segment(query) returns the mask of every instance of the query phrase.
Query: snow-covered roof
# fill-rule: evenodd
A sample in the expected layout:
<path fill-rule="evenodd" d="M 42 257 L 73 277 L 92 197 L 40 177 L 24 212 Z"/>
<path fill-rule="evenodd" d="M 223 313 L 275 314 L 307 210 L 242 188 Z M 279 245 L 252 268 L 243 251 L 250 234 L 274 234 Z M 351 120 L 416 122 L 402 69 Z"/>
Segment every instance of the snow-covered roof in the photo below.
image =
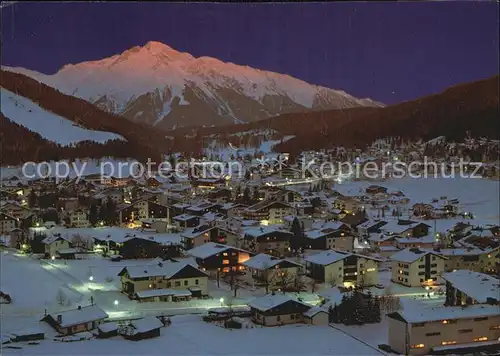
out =
<path fill-rule="evenodd" d="M 276 257 L 265 254 L 259 254 L 242 263 L 247 267 L 260 270 L 268 269 L 273 267 L 284 261 L 286 261 L 297 266 L 302 266 L 295 262 L 289 260 L 276 258 Z"/>
<path fill-rule="evenodd" d="M 108 318 L 108 314 L 98 307 L 94 305 L 83 307 L 80 309 L 76 309 L 50 314 L 49 315 L 57 322 L 59 314 L 62 318 L 62 322 L 60 323 L 60 327 L 66 328 L 64 327 L 72 326 L 89 322 Z"/>
<path fill-rule="evenodd" d="M 430 250 L 414 248 L 408 248 L 394 254 L 389 258 L 394 261 L 401 262 L 412 263 L 425 256 L 428 254 L 432 254 L 436 256 L 442 257 L 440 254 L 434 251 Z"/>
<path fill-rule="evenodd" d="M 196 237 L 202 234 L 203 233 L 207 232 L 214 228 L 213 226 L 207 225 L 201 225 L 194 227 L 185 229 L 181 234 L 181 236 L 187 238 L 191 239 Z"/>
<path fill-rule="evenodd" d="M 244 250 L 228 245 L 218 244 L 211 242 L 207 243 L 199 246 L 187 251 L 187 254 L 194 257 L 204 259 L 216 254 L 224 252 L 230 249 L 237 250 L 243 252 L 248 252 Z"/>
<path fill-rule="evenodd" d="M 116 322 L 105 322 L 107 323 L 103 323 L 98 326 L 98 330 L 99 330 L 102 332 L 106 333 L 118 330 L 118 323 Z"/>
<path fill-rule="evenodd" d="M 346 252 L 347 253 L 338 252 L 340 251 L 329 250 L 325 250 L 313 255 L 305 257 L 305 261 L 316 264 L 321 265 L 329 265 L 344 259 L 347 257 L 351 256 L 351 254 Z"/>
<path fill-rule="evenodd" d="M 486 303 L 489 298 L 500 300 L 500 282 L 497 278 L 481 273 L 475 272 L 468 270 L 456 270 L 456 271 L 443 274 L 442 278 L 451 283 L 453 287 L 463 292 L 480 303 Z"/>
<path fill-rule="evenodd" d="M 243 230 L 244 234 L 254 237 L 258 237 L 264 235 L 276 232 L 286 232 L 287 231 L 283 231 L 278 228 L 274 226 L 260 226 L 258 227 L 252 227 L 244 228 Z"/>
<path fill-rule="evenodd" d="M 487 249 L 485 250 L 477 248 L 457 248 L 453 249 L 442 249 L 440 250 L 440 254 L 444 256 L 469 256 L 486 254 L 492 251 L 491 249 Z"/>
<path fill-rule="evenodd" d="M 156 329 L 163 327 L 164 325 L 158 318 L 154 316 L 150 316 L 145 318 L 131 321 L 130 324 L 134 329 L 135 333 L 143 333 Z"/>
<path fill-rule="evenodd" d="M 198 217 L 193 215 L 187 214 L 182 214 L 174 217 L 173 219 L 177 221 L 186 221 L 194 218 L 198 218 Z"/>
<path fill-rule="evenodd" d="M 328 310 L 326 310 L 323 308 L 318 306 L 314 306 L 307 311 L 302 314 L 305 316 L 311 318 L 315 316 L 316 314 L 321 313 L 327 313 L 328 315 Z"/>
<path fill-rule="evenodd" d="M 189 264 L 185 262 L 180 262 L 164 261 L 158 263 L 147 266 L 128 266 L 123 268 L 120 274 L 126 270 L 128 274 L 131 278 L 152 277 L 161 276 L 168 279 L 172 277 L 187 266 L 190 266 L 196 269 L 196 267 Z"/>
<path fill-rule="evenodd" d="M 460 306 L 452 307 L 421 308 L 412 308 L 397 312 L 405 321 L 412 323 L 419 323 L 455 319 L 464 319 L 480 317 L 494 316 L 498 316 L 499 312 L 499 306 L 478 304 L 465 307 Z"/>
<path fill-rule="evenodd" d="M 397 241 L 402 244 L 407 243 L 422 243 L 429 244 L 436 243 L 436 237 L 432 234 L 428 234 L 428 235 L 420 237 L 396 237 Z"/>
<path fill-rule="evenodd" d="M 295 299 L 289 296 L 282 294 L 277 294 L 273 295 L 269 294 L 264 296 L 253 299 L 248 305 L 252 308 L 256 309 L 260 311 L 266 311 L 276 307 L 290 301 L 293 301 L 297 303 L 302 304 L 305 306 L 310 306 Z"/>

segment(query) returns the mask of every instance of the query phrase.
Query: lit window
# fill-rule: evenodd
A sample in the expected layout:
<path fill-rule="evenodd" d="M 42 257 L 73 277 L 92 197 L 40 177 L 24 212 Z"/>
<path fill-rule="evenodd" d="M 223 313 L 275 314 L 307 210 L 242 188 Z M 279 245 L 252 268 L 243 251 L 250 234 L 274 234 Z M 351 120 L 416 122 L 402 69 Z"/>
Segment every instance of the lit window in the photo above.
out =
<path fill-rule="evenodd" d="M 223 256 L 228 256 L 228 254 L 229 253 L 225 252 L 224 251 Z"/>
<path fill-rule="evenodd" d="M 411 345 L 412 350 L 413 349 L 418 348 L 423 348 L 426 346 L 423 344 L 414 344 L 416 345 Z"/>
<path fill-rule="evenodd" d="M 444 346 L 448 345 L 452 345 L 456 344 L 456 341 L 444 341 L 440 343 Z"/>
<path fill-rule="evenodd" d="M 227 265 L 228 263 L 229 265 L 229 260 L 223 260 L 223 264 Z"/>
<path fill-rule="evenodd" d="M 487 341 L 488 339 L 489 338 L 484 336 L 482 337 L 474 338 L 473 340 L 474 342 Z"/>

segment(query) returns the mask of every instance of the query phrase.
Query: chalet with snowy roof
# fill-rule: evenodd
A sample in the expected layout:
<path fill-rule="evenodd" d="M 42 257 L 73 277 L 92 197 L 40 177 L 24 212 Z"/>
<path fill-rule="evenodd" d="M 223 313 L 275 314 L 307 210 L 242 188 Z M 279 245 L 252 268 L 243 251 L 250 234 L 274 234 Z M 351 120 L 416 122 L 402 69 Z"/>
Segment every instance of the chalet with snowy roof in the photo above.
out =
<path fill-rule="evenodd" d="M 108 318 L 108 314 L 98 307 L 94 305 L 90 305 L 92 306 L 80 307 L 76 309 L 58 312 L 45 315 L 41 320 L 41 321 L 45 322 L 51 326 L 61 335 L 70 335 L 95 329 L 99 325 L 106 319 Z"/>
<path fill-rule="evenodd" d="M 154 234 L 150 235 L 136 234 L 126 236 L 120 244 L 119 252 L 123 259 L 134 259 L 155 258 L 159 257 L 163 258 L 179 256 L 181 244 L 180 236 L 173 234 Z"/>
<path fill-rule="evenodd" d="M 322 250 L 333 249 L 347 251 L 349 252 L 353 250 L 355 237 L 350 227 L 340 222 L 331 222 L 328 227 L 313 230 L 305 231 L 304 236 L 303 247 L 309 249 Z"/>
<path fill-rule="evenodd" d="M 288 215 L 292 215 L 295 210 L 293 207 L 286 203 L 277 201 L 269 200 L 265 200 L 249 207 L 243 211 L 243 217 L 250 220 L 257 220 L 264 224 L 274 224 L 281 223 L 283 218 Z"/>
<path fill-rule="evenodd" d="M 122 269 L 119 274 L 121 281 L 121 291 L 130 297 L 143 301 L 174 301 L 188 299 L 192 297 L 200 298 L 208 294 L 208 275 L 202 271 L 188 263 L 182 262 L 163 261 L 157 263 L 141 266 L 129 266 Z"/>
<path fill-rule="evenodd" d="M 357 211 L 355 212 L 346 214 L 340 221 L 354 229 L 357 229 L 357 226 L 369 220 L 366 216 L 366 213 L 365 213 L 361 211 Z"/>
<path fill-rule="evenodd" d="M 218 235 L 218 230 L 215 226 L 208 224 L 200 225 L 196 227 L 190 228 L 185 229 L 181 234 L 183 246 L 185 250 L 188 250 L 197 247 L 206 243 L 210 241 L 215 241 Z"/>
<path fill-rule="evenodd" d="M 416 237 L 406 236 L 396 236 L 395 241 L 395 246 L 400 249 L 411 248 L 432 249 L 437 243 L 437 238 L 433 234 L 429 234 L 425 236 Z"/>
<path fill-rule="evenodd" d="M 229 202 L 231 203 L 227 203 L 220 205 L 219 210 L 221 212 L 230 218 L 231 217 L 239 216 L 241 212 L 247 208 L 248 208 L 248 206 L 240 203 Z"/>
<path fill-rule="evenodd" d="M 242 264 L 250 258 L 251 252 L 231 246 L 210 242 L 187 251 L 187 255 L 195 258 L 198 265 L 202 270 L 212 272 L 221 272 L 225 273 L 242 271 L 246 267 Z"/>
<path fill-rule="evenodd" d="M 496 352 L 500 346 L 499 336 L 500 324 L 500 315 L 498 306 L 486 305 L 472 305 L 467 307 L 458 306 L 450 307 L 420 308 L 413 308 L 389 314 L 388 313 L 389 332 L 389 345 L 395 352 L 407 355 L 470 354 L 490 351 Z"/>
<path fill-rule="evenodd" d="M 45 253 L 46 255 L 54 258 L 58 256 L 58 251 L 68 250 L 73 247 L 71 241 L 71 240 L 68 236 L 64 236 L 60 234 L 56 234 L 49 236 L 42 240 L 45 247 Z"/>
<path fill-rule="evenodd" d="M 373 220 L 371 219 L 357 226 L 357 232 L 358 232 L 360 236 L 367 237 L 371 237 L 373 233 L 374 234 L 379 234 L 381 230 L 380 230 L 383 226 L 387 224 L 387 222 L 383 220 Z"/>
<path fill-rule="evenodd" d="M 363 255 L 350 253 L 345 251 L 330 250 L 326 250 L 313 255 L 308 256 L 303 259 L 306 261 L 306 274 L 315 280 L 322 283 L 329 283 L 333 285 L 342 284 L 349 286 L 361 285 L 366 286 L 374 285 L 378 283 L 378 265 L 381 261 L 375 258 Z"/>
<path fill-rule="evenodd" d="M 125 339 L 135 341 L 159 337 L 161 333 L 160 329 L 165 326 L 162 321 L 160 321 L 158 317 L 150 316 L 145 318 L 133 320 L 126 325 L 120 328 L 120 333 Z"/>
<path fill-rule="evenodd" d="M 440 275 L 444 272 L 444 268 L 446 257 L 439 253 L 433 250 L 427 250 L 416 248 L 409 248 L 391 255 L 392 277 L 393 282 L 410 287 L 415 287 L 439 284 L 441 282 L 439 279 Z"/>
<path fill-rule="evenodd" d="M 193 228 L 199 225 L 200 221 L 200 217 L 188 214 L 183 214 L 173 217 L 174 226 L 181 231 L 188 228 Z"/>
<path fill-rule="evenodd" d="M 304 323 L 304 313 L 310 310 L 313 306 L 306 304 L 284 294 L 269 294 L 264 296 L 253 299 L 249 304 L 251 311 L 251 317 L 253 322 L 264 326 L 278 326 L 287 324 Z"/>
<path fill-rule="evenodd" d="M 446 300 L 445 305 L 450 306 L 456 306 L 480 304 L 500 305 L 500 279 L 481 273 L 465 270 L 456 270 L 456 271 L 442 274 L 442 278 L 446 283 Z"/>
<path fill-rule="evenodd" d="M 409 220 L 404 220 L 401 219 L 397 220 L 389 220 L 388 223 L 380 228 L 381 231 L 389 235 L 396 235 L 404 237 L 421 237 L 429 235 L 430 226 L 424 223 L 420 222 L 416 222 Z"/>
<path fill-rule="evenodd" d="M 214 203 L 221 204 L 226 203 L 231 201 L 233 195 L 232 190 L 231 190 L 227 188 L 220 188 L 222 189 L 217 189 L 210 191 L 207 195 L 207 199 Z"/>
<path fill-rule="evenodd" d="M 294 236 L 291 232 L 281 230 L 271 226 L 263 226 L 259 227 L 252 227 L 243 229 L 243 247 L 254 253 L 266 253 L 278 257 L 290 255 L 291 253 L 290 243 Z"/>
<path fill-rule="evenodd" d="M 29 209 L 16 201 L 3 201 L 5 202 L 0 202 L 0 212 L 12 217 L 16 219 L 18 219 L 18 221 L 25 219 L 30 216 L 34 213 Z"/>
<path fill-rule="evenodd" d="M 396 236 L 392 235 L 388 235 L 382 233 L 378 234 L 373 234 L 367 239 L 372 247 L 383 247 L 394 246 L 395 248 L 396 242 Z"/>
<path fill-rule="evenodd" d="M 445 272 L 449 272 L 456 270 L 466 269 L 477 272 L 491 273 L 495 273 L 495 266 L 500 260 L 498 256 L 500 252 L 500 248 L 490 249 L 483 249 L 471 247 L 462 247 L 464 248 L 442 249 L 438 250 L 440 254 L 446 257 L 444 268 Z"/>
<path fill-rule="evenodd" d="M 16 218 L 5 213 L 1 212 L 0 213 L 0 236 L 3 235 L 9 235 L 12 230 L 16 229 L 18 222 Z"/>
<path fill-rule="evenodd" d="M 198 205 L 190 206 L 185 209 L 186 213 L 190 214 L 194 216 L 201 216 L 209 212 L 216 212 L 218 208 L 218 205 L 214 203 L 206 202 Z"/>
<path fill-rule="evenodd" d="M 304 267 L 300 264 L 291 260 L 275 258 L 277 257 L 264 254 L 259 254 L 242 263 L 250 272 L 255 281 L 268 283 L 272 285 L 277 283 L 280 273 L 286 273 L 290 280 L 293 280 L 299 273 L 302 269 Z"/>
<path fill-rule="evenodd" d="M 348 215 L 354 213 L 359 210 L 360 210 L 363 205 L 363 203 L 358 199 L 354 197 L 344 196 L 339 196 L 335 199 L 333 207 L 338 209 L 346 211 Z"/>

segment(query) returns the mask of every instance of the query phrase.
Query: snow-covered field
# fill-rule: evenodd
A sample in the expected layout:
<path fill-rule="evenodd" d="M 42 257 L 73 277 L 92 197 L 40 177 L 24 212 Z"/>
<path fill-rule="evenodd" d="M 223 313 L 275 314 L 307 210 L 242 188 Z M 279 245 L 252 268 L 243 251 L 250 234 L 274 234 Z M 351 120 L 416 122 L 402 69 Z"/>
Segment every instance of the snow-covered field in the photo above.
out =
<path fill-rule="evenodd" d="M 1 88 L 0 90 L 1 104 L 1 111 L 6 117 L 18 124 L 19 124 L 49 140 L 64 146 L 87 140 L 102 143 L 113 139 L 126 140 L 121 136 L 114 133 L 100 131 L 94 131 L 77 126 L 72 122 L 60 116 L 45 110 L 26 98 Z"/>
<path fill-rule="evenodd" d="M 67 343 L 63 343 L 45 340 L 38 345 L 26 345 L 22 350 L 4 349 L 4 354 L 23 355 L 121 355 L 129 354 L 156 355 L 162 354 L 173 355 L 225 355 L 229 356 L 266 355 L 369 355 L 378 354 L 375 350 L 333 328 L 326 326 L 293 325 L 273 328 L 258 327 L 249 329 L 232 330 L 224 329 L 215 325 L 202 322 L 200 316 L 180 316 L 172 318 L 171 327 L 161 329 L 161 337 L 137 342 L 124 340 L 120 337 L 104 340 L 93 340 Z"/>
<path fill-rule="evenodd" d="M 446 196 L 449 199 L 458 199 L 460 203 L 460 208 L 462 211 L 472 213 L 476 218 L 471 222 L 479 224 L 498 224 L 500 217 L 500 205 L 498 201 L 500 194 L 500 182 L 486 179 L 457 178 L 424 178 L 416 179 L 407 177 L 403 179 L 393 179 L 380 182 L 366 181 L 349 181 L 339 184 L 336 183 L 333 188 L 343 194 L 350 195 L 360 194 L 367 187 L 372 184 L 376 184 L 386 187 L 391 191 L 401 191 L 411 200 L 407 207 L 409 208 L 416 203 L 431 203 L 432 199 L 438 199 L 442 196 Z M 437 224 L 448 225 L 452 225 L 456 222 L 453 218 L 448 220 L 437 220 Z"/>

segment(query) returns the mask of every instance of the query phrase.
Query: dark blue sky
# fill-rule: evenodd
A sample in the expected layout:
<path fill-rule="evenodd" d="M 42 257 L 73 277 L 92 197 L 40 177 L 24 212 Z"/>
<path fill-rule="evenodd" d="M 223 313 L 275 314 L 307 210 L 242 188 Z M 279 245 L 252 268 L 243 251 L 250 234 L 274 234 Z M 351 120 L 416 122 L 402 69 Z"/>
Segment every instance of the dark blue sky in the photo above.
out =
<path fill-rule="evenodd" d="M 195 56 L 207 55 L 238 64 L 285 73 L 312 83 L 344 90 L 358 97 L 369 97 L 388 103 L 394 103 L 441 91 L 451 85 L 483 78 L 498 74 L 498 3 L 460 2 L 301 3 L 285 4 L 228 4 L 108 3 L 18 3 L 2 10 L 3 64 L 23 67 L 51 74 L 65 64 L 98 59 L 118 53 L 136 45 L 142 45 L 151 40 L 161 41 L 178 50 L 189 52 Z"/>

